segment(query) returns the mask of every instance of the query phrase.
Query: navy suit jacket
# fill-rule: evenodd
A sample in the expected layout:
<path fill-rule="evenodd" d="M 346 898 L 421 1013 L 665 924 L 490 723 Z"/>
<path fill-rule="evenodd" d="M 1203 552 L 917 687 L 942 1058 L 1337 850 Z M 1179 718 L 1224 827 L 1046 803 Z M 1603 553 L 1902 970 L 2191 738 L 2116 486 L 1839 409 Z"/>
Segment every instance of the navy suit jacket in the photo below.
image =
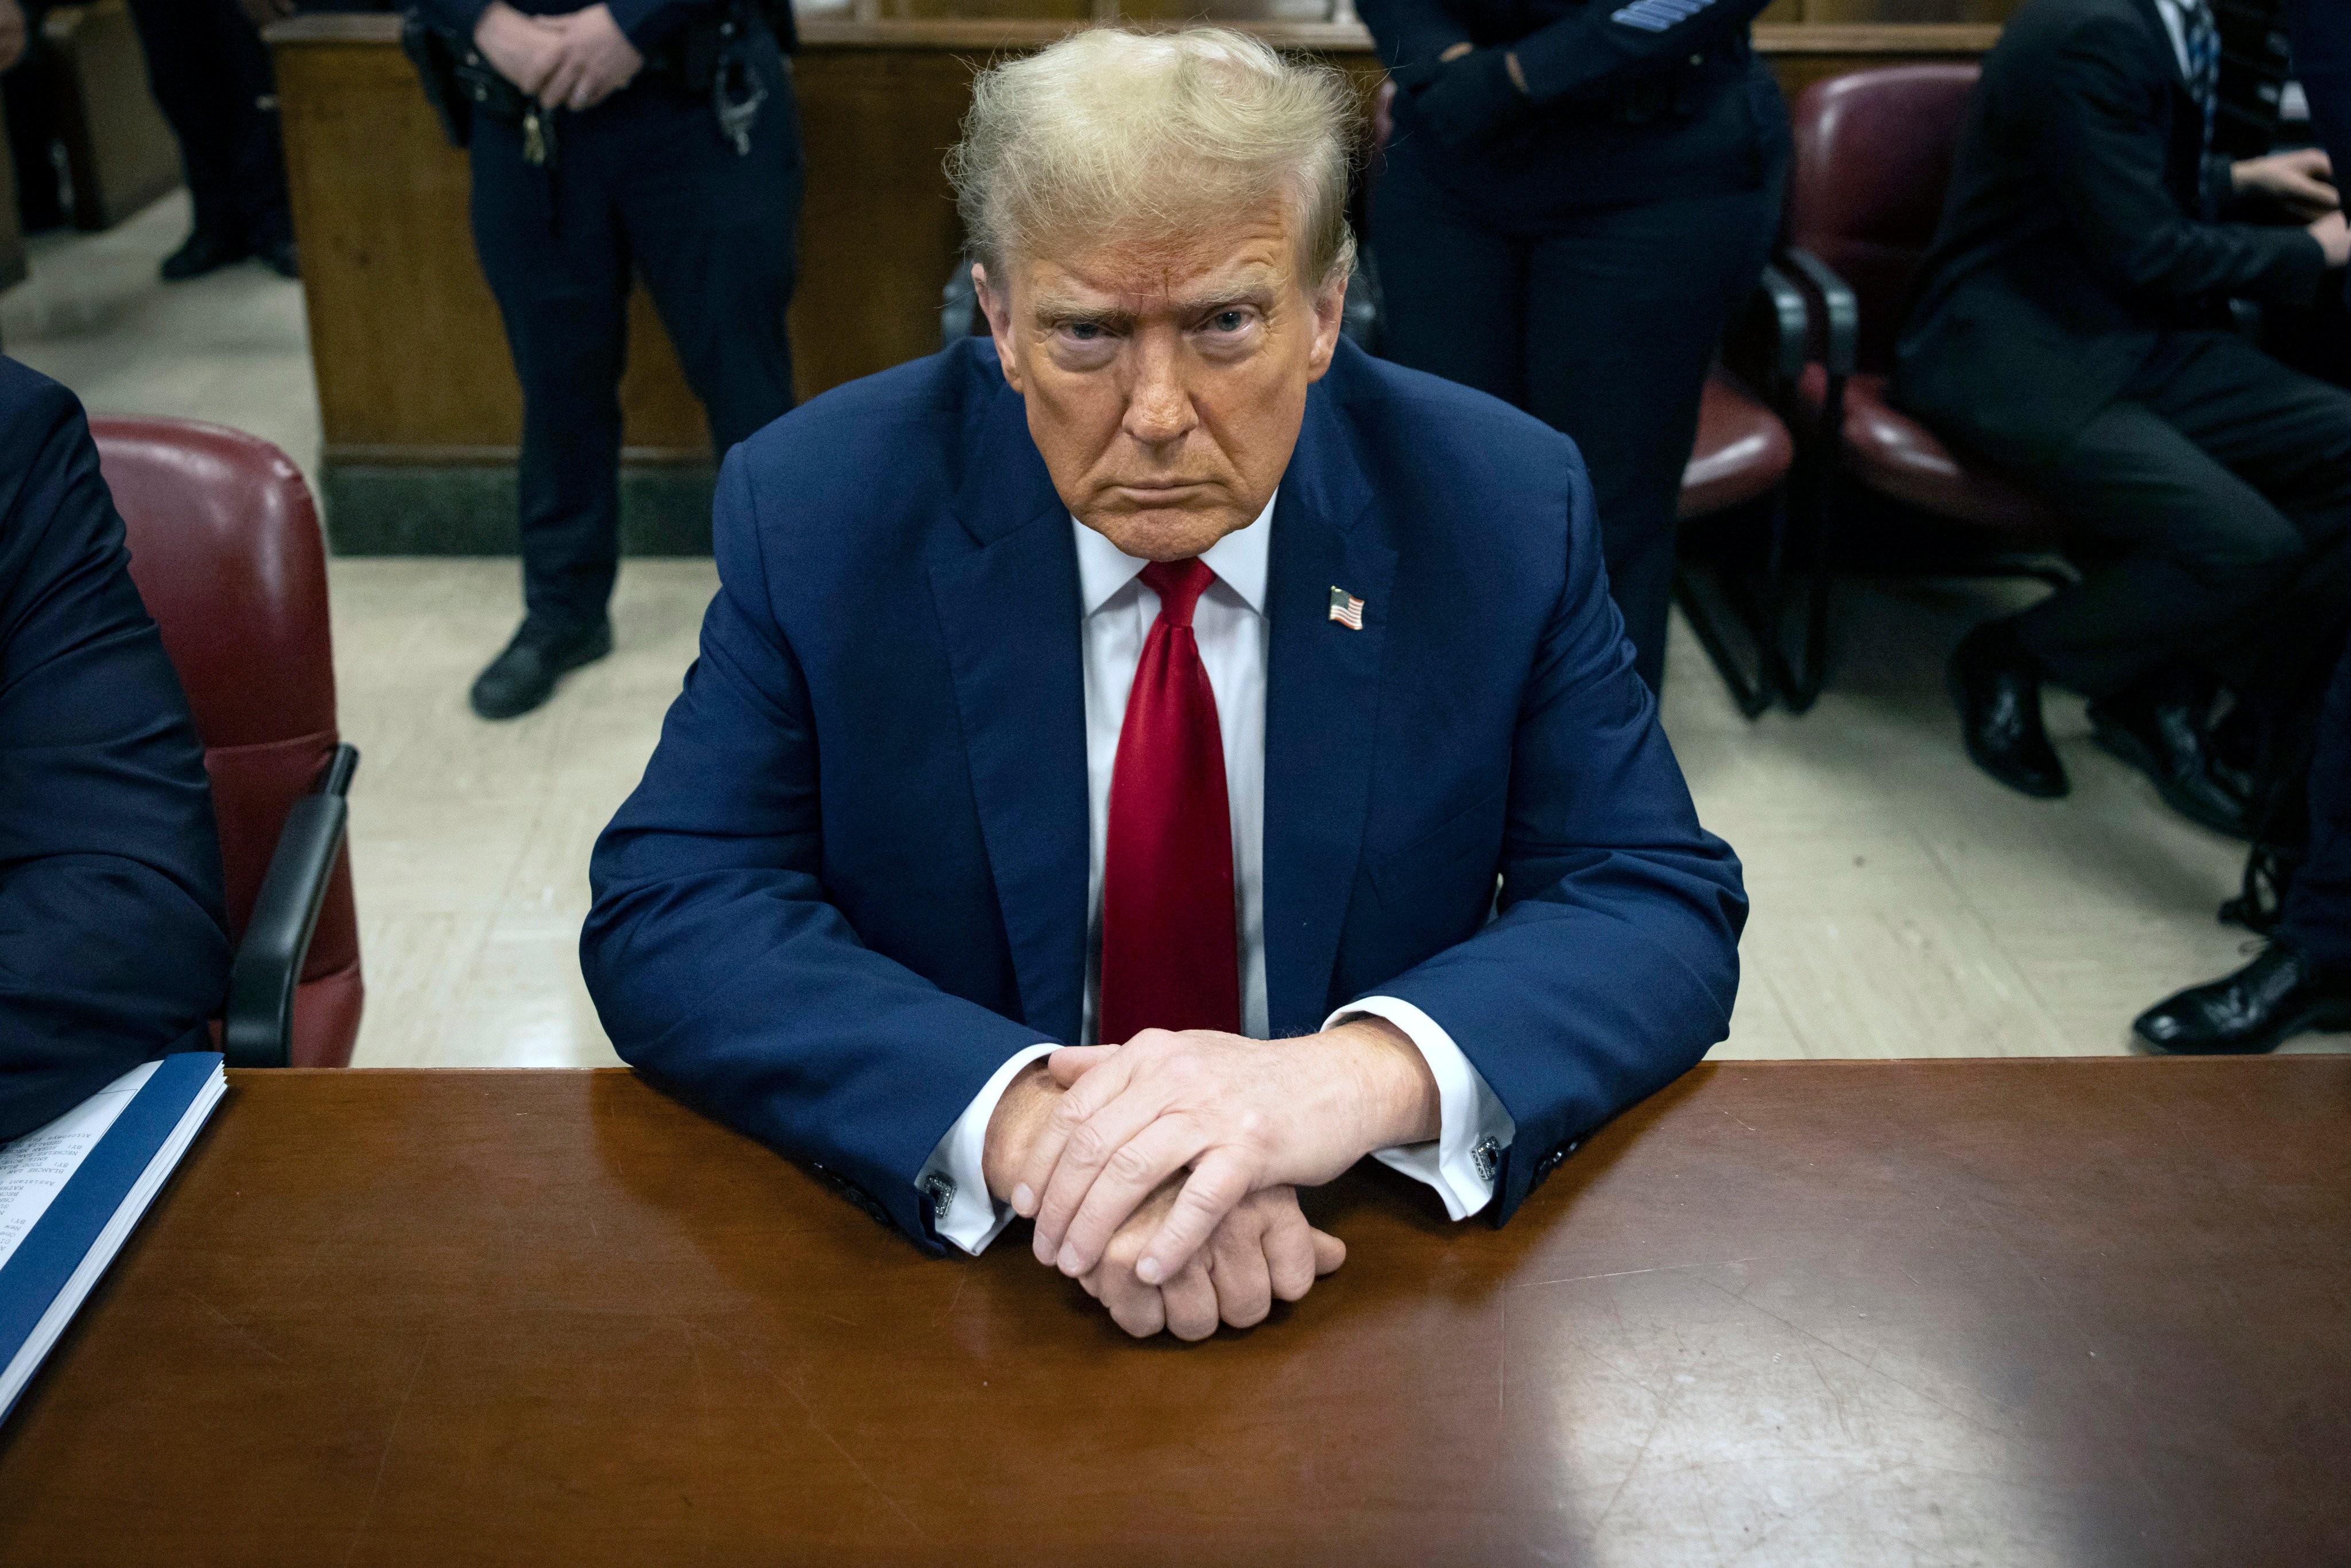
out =
<path fill-rule="evenodd" d="M 1089 831 L 1079 576 L 1071 522 L 987 340 L 976 340 L 820 397 L 736 448 L 721 470 L 714 526 L 721 587 L 646 775 L 597 845 L 582 967 L 607 1030 L 624 1059 L 680 1098 L 816 1167 L 924 1244 L 939 1245 L 914 1181 L 936 1144 L 1005 1058 L 1031 1043 L 1079 1039 L 1087 953 Z M 1495 399 L 1371 359 L 1346 342 L 1313 389 L 1271 521 L 1263 905 L 1271 1031 L 1312 1032 L 1336 1006 L 1376 991 L 1415 1002 L 1450 1032 L 1517 1122 L 1491 1212 L 1499 1223 L 1581 1134 L 1687 1069 L 1728 1030 L 1745 906 L 1737 859 L 1701 828 L 1607 591 L 1589 483 L 1569 440 Z M 1361 632 L 1328 618 L 1333 585 L 1366 601 Z"/>
<path fill-rule="evenodd" d="M 211 1049 L 207 1021 L 222 1010 L 231 956 L 225 925 L 222 865 L 203 747 L 175 673 L 129 573 L 124 527 L 100 475 L 97 452 L 78 401 L 64 388 L 12 360 L 0 359 L 0 1141 L 43 1124 L 141 1061 L 175 1051 Z"/>
<path fill-rule="evenodd" d="M 2351 11 L 2331 0 L 2294 0 L 2289 9 L 2295 70 L 2305 89 L 2313 125 L 2329 156 L 2338 182 L 2351 181 Z M 2346 278 L 2346 298 L 2351 298 L 2351 278 Z"/>

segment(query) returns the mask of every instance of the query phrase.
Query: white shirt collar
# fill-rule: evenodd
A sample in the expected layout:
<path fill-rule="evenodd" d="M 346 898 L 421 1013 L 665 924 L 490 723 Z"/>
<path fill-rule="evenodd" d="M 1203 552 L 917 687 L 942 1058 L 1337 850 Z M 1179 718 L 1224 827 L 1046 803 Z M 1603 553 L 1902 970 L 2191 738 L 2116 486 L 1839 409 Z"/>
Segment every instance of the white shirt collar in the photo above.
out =
<path fill-rule="evenodd" d="M 1279 491 L 1256 518 L 1244 528 L 1222 538 L 1200 557 L 1219 580 L 1238 596 L 1252 612 L 1263 616 L 1269 570 L 1270 518 Z M 1150 561 L 1125 554 L 1102 534 L 1071 517 L 1077 549 L 1083 613 L 1090 617 L 1134 580 Z"/>
<path fill-rule="evenodd" d="M 2188 33 L 2190 21 L 2199 7 L 2197 0 L 2156 0 L 2157 9 L 2173 49 L 2176 64 L 2184 81 L 2193 89 L 2193 78 L 2189 56 Z"/>

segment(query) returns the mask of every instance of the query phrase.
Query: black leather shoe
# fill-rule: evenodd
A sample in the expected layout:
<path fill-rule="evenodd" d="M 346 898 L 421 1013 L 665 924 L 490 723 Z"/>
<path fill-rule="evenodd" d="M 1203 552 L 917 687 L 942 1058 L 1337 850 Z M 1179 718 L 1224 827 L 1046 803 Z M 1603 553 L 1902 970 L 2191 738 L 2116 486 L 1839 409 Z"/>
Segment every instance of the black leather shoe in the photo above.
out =
<path fill-rule="evenodd" d="M 609 619 L 601 619 L 590 626 L 549 628 L 526 621 L 505 650 L 481 673 L 470 690 L 471 707 L 481 717 L 496 720 L 517 717 L 541 706 L 550 696 L 562 674 L 610 653 L 612 645 Z"/>
<path fill-rule="evenodd" d="M 295 241 L 289 238 L 266 243 L 259 246 L 256 252 L 264 263 L 281 277 L 289 279 L 298 279 L 300 275 Z"/>
<path fill-rule="evenodd" d="M 246 258 L 253 253 L 247 246 L 215 233 L 200 229 L 191 234 L 188 239 L 161 264 L 161 277 L 166 282 L 183 281 L 204 276 Z"/>
<path fill-rule="evenodd" d="M 2211 830 L 2244 841 L 2252 837 L 2245 799 L 2216 777 L 2205 729 L 2194 707 L 2185 703 L 2119 699 L 2092 702 L 2087 709 L 2098 745 L 2147 776 L 2166 803 L 2182 815 Z"/>
<path fill-rule="evenodd" d="M 2039 665 L 2017 640 L 2011 622 L 2000 620 L 1980 623 L 1961 641 L 1949 664 L 1947 680 L 1959 716 L 1964 744 L 1970 758 L 1993 778 L 2027 795 L 2047 799 L 2065 796 L 2070 783 L 2047 737 L 2041 711 Z"/>
<path fill-rule="evenodd" d="M 2321 974 L 2299 947 L 2276 940 L 2251 963 L 2232 975 L 2181 992 L 2144 1013 L 2134 1022 L 2134 1032 L 2154 1051 L 2180 1054 L 2246 1054 L 2269 1052 L 2297 1033 L 2316 1030 L 2351 1030 L 2351 977 Z"/>

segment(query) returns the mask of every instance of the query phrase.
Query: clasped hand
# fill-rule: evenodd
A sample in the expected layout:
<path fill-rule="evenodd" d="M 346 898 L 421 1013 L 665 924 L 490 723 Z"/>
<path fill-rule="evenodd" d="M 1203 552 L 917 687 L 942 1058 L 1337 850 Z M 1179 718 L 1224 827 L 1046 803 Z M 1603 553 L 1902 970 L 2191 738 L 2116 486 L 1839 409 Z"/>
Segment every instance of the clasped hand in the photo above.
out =
<path fill-rule="evenodd" d="M 628 84 L 643 66 L 643 57 L 617 25 L 607 4 L 598 4 L 560 16 L 527 16 L 500 0 L 492 0 L 475 28 L 475 42 L 493 67 L 523 92 L 549 109 L 587 110 Z"/>
<path fill-rule="evenodd" d="M 1307 1039 L 1267 1042 L 1209 1031 L 1144 1031 L 1122 1047 L 1064 1048 L 1014 1083 L 989 1124 L 988 1186 L 1034 1222 L 1037 1258 L 1085 1284 L 1133 1333 L 1154 1333 L 1164 1324 L 1187 1338 L 1213 1331 L 1218 1308 L 1227 1322 L 1244 1327 L 1264 1314 L 1234 1316 L 1258 1300 L 1257 1278 L 1270 1277 L 1272 1292 L 1292 1301 L 1344 1257 L 1338 1241 L 1305 1226 L 1293 1188 L 1330 1181 L 1372 1150 L 1435 1137 L 1439 1119 L 1436 1085 L 1424 1059 L 1401 1030 L 1381 1019 L 1362 1019 Z"/>
<path fill-rule="evenodd" d="M 1274 1299 L 1295 1302 L 1304 1297 L 1317 1279 L 1336 1270 L 1345 1259 L 1344 1243 L 1308 1224 L 1290 1186 L 1271 1187 L 1251 1194 L 1223 1218 L 1209 1239 L 1173 1277 L 1157 1285 L 1142 1282 L 1134 1270 L 1144 1245 L 1172 1208 L 1181 1184 L 1170 1182 L 1150 1197 L 1112 1239 L 1097 1266 L 1078 1277 L 1084 1291 L 1102 1303 L 1120 1327 L 1140 1339 L 1165 1330 L 1186 1342 L 1206 1339 L 1223 1322 L 1235 1327 L 1251 1327 L 1269 1314 Z"/>

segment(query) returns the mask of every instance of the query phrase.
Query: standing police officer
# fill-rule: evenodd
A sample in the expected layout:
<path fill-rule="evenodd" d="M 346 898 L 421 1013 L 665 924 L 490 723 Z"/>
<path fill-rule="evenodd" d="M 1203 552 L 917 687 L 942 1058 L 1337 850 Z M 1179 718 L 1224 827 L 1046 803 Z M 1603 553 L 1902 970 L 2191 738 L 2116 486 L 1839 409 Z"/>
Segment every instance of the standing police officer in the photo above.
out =
<path fill-rule="evenodd" d="M 1749 47 L 1748 26 L 1767 0 L 1357 0 L 1398 92 L 1385 165 L 1374 193 L 1372 246 L 1384 298 L 1381 350 L 1394 360 L 1496 394 L 1573 437 L 1591 473 L 1613 592 L 1652 691 L 1661 685 L 1678 497 L 1711 356 L 1731 313 L 1756 284 L 1775 234 L 1790 132 L 1777 84 Z"/>
<path fill-rule="evenodd" d="M 571 10 L 568 0 L 418 0 L 407 40 L 454 137 L 471 146 L 473 225 L 481 267 L 498 302 L 525 401 L 518 497 L 527 616 L 511 642 L 473 684 L 471 705 L 485 718 L 514 717 L 544 703 L 562 674 L 610 652 L 608 601 L 617 570 L 622 375 L 632 268 L 643 277 L 722 453 L 792 406 L 785 312 L 793 286 L 802 168 L 796 103 L 784 52 L 796 42 L 786 0 L 614 0 Z"/>

